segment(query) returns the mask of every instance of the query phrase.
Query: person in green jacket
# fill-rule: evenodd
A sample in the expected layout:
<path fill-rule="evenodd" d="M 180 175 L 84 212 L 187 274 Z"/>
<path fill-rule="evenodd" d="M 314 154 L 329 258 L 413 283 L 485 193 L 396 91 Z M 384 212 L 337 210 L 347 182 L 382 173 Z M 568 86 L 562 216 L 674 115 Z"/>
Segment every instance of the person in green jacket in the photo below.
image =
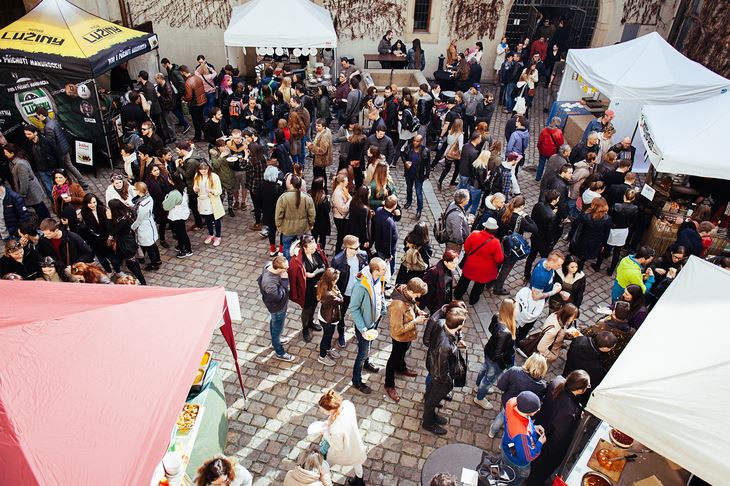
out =
<path fill-rule="evenodd" d="M 234 217 L 235 215 L 233 207 L 234 197 L 233 190 L 236 184 L 235 175 L 232 166 L 234 164 L 226 159 L 231 155 L 230 149 L 226 146 L 226 142 L 222 140 L 216 140 L 216 147 L 209 149 L 211 165 L 214 171 L 219 177 L 227 199 L 229 216 Z"/>
<path fill-rule="evenodd" d="M 290 258 L 290 248 L 293 242 L 312 229 L 315 219 L 315 205 L 310 195 L 301 191 L 302 180 L 297 176 L 291 176 L 287 182 L 287 191 L 278 198 L 275 211 L 275 222 L 277 230 L 281 235 L 284 256 L 289 260 Z"/>
<path fill-rule="evenodd" d="M 653 272 L 649 266 L 653 260 L 655 255 L 655 250 L 649 246 L 643 246 L 633 255 L 629 255 L 621 260 L 616 270 L 616 276 L 612 290 L 612 302 L 619 300 L 625 289 L 628 285 L 633 284 L 638 285 L 642 290 L 644 294 L 652 287 L 655 279 Z"/>

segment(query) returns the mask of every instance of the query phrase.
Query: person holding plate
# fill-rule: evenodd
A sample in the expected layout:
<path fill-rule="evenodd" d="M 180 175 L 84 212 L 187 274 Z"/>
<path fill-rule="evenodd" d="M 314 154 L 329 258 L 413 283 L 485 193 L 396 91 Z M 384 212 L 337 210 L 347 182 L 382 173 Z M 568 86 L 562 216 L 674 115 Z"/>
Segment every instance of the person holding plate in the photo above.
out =
<path fill-rule="evenodd" d="M 354 388 L 365 394 L 369 394 L 373 391 L 368 385 L 362 382 L 362 368 L 376 374 L 380 369 L 373 365 L 368 358 L 370 347 L 370 342 L 377 337 L 377 326 L 381 318 L 386 313 L 385 296 L 385 284 L 386 264 L 383 259 L 376 257 L 371 259 L 369 265 L 361 271 L 352 293 L 349 307 L 355 326 L 355 333 L 358 344 L 358 351 L 354 364 L 352 382 Z"/>

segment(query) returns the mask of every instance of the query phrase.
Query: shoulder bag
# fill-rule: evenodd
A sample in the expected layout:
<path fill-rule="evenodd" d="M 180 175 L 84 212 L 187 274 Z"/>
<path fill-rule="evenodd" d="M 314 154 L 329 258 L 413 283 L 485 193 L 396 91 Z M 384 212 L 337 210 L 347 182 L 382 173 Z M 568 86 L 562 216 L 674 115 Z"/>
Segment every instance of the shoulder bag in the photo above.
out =
<path fill-rule="evenodd" d="M 539 332 L 533 333 L 527 336 L 518 342 L 518 348 L 528 357 L 535 353 L 540 342 L 542 338 L 548 330 L 556 326 L 551 326 L 546 328 Z M 557 338 L 556 334 L 556 338 L 553 342 L 550 347 L 551 348 Z"/>
<path fill-rule="evenodd" d="M 453 375 L 454 387 L 462 387 L 466 386 L 468 366 L 468 353 L 465 347 L 462 351 L 462 349 L 457 347 L 457 359 L 459 361 L 455 364 L 457 365 Z"/>
<path fill-rule="evenodd" d="M 469 256 L 470 256 L 474 254 L 481 249 L 481 248 L 494 239 L 494 237 L 491 237 L 484 242 L 480 245 L 474 250 L 468 253 L 465 253 L 460 262 L 459 265 L 460 268 L 463 269 Z"/>
<path fill-rule="evenodd" d="M 452 161 L 461 159 L 461 152 L 458 146 L 458 137 L 449 147 L 446 153 L 446 159 L 452 160 Z"/>

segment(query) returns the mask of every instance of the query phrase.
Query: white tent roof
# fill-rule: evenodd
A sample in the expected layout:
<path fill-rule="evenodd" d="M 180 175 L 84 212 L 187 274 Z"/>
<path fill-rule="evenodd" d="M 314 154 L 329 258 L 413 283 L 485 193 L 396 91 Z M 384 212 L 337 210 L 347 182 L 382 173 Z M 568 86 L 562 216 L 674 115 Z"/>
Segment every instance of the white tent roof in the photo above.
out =
<path fill-rule="evenodd" d="M 653 450 L 713 484 L 725 484 L 730 476 L 730 464 L 726 452 L 730 426 L 730 358 L 728 351 L 730 303 L 726 292 L 730 285 L 730 272 L 693 256 L 649 315 L 590 399 L 587 408 L 590 412 L 633 437 Z"/>
<path fill-rule="evenodd" d="M 248 47 L 321 48 L 333 48 L 337 46 L 337 37 L 329 11 L 322 7 L 316 5 L 309 0 L 251 0 L 245 4 L 234 7 L 231 20 L 224 34 L 224 42 L 225 46 Z"/>
<path fill-rule="evenodd" d="M 730 87 L 730 81 L 699 64 L 690 60 L 676 50 L 657 33 L 653 32 L 636 39 L 618 44 L 599 48 L 569 50 L 566 64 L 583 77 L 590 86 L 595 88 L 610 99 L 638 99 L 648 103 L 675 103 L 690 102 L 720 93 L 721 89 Z"/>
<path fill-rule="evenodd" d="M 730 180 L 730 153 L 724 150 L 716 151 L 711 154 L 698 152 L 698 147 L 714 146 L 718 141 L 727 139 L 730 122 L 730 93 L 725 93 L 692 103 L 669 105 L 647 105 L 643 108 L 639 126 L 648 157 L 658 171 L 716 178 Z"/>

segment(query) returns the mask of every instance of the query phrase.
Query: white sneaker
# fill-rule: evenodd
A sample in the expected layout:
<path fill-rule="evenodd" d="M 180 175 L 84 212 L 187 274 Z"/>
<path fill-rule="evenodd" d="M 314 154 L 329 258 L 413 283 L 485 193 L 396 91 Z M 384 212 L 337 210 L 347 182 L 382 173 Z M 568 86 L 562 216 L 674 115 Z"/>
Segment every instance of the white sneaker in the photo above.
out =
<path fill-rule="evenodd" d="M 210 235 L 212 236 L 208 236 L 204 241 L 204 244 L 209 244 L 214 240 L 214 236 Z"/>
<path fill-rule="evenodd" d="M 328 356 L 324 356 L 326 357 L 320 357 L 318 358 L 318 362 L 326 366 L 335 366 L 336 362 Z"/>
<path fill-rule="evenodd" d="M 280 337 L 280 342 L 282 345 L 290 342 L 290 338 L 288 337 L 282 337 L 284 336 Z"/>
<path fill-rule="evenodd" d="M 330 349 L 327 353 L 330 358 L 335 359 L 335 360 L 340 358 L 340 353 L 334 349 Z"/>
<path fill-rule="evenodd" d="M 496 393 L 497 390 L 492 386 L 490 386 L 487 391 L 488 394 Z"/>
<path fill-rule="evenodd" d="M 292 362 L 296 359 L 295 358 L 294 356 L 288 353 L 283 354 L 285 355 L 279 355 L 275 354 L 275 359 L 288 362 Z"/>
<path fill-rule="evenodd" d="M 475 395 L 474 399 L 474 403 L 475 403 L 481 407 L 486 410 L 490 410 L 493 409 L 493 405 L 486 399 L 487 398 L 479 400 Z"/>
<path fill-rule="evenodd" d="M 495 434 L 490 430 L 492 429 L 488 430 L 488 434 L 489 438 L 495 438 L 496 434 Z"/>

